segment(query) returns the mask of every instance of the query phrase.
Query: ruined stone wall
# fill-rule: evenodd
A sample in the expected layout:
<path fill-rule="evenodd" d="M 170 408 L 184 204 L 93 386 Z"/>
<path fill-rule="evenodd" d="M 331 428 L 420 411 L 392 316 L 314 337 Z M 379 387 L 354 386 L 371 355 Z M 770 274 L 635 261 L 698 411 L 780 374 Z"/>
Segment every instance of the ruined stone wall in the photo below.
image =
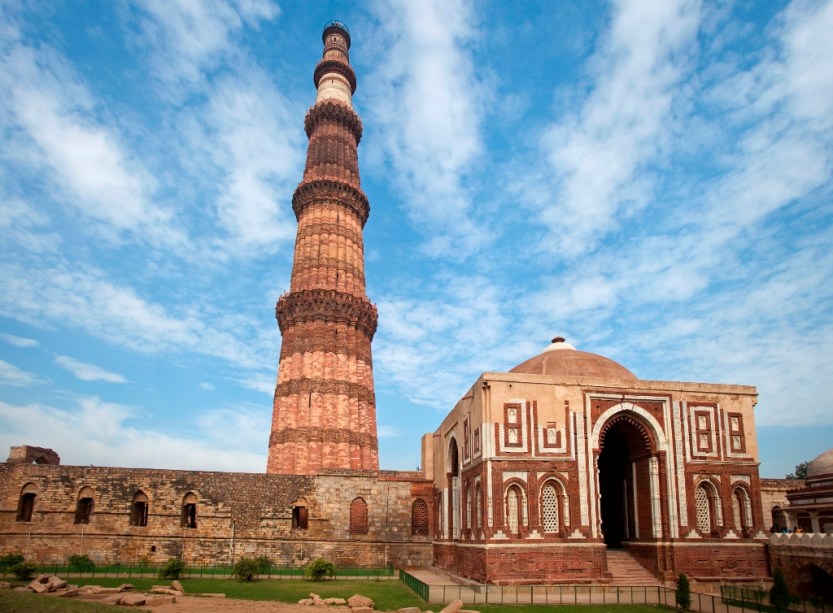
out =
<path fill-rule="evenodd" d="M 431 505 L 430 484 L 412 473 L 364 473 L 320 476 L 280 475 L 20 464 L 0 464 L 0 553 L 22 552 L 36 562 L 61 562 L 74 553 L 85 553 L 98 562 L 136 562 L 144 558 L 157 563 L 177 556 L 192 564 L 222 564 L 245 555 L 270 557 L 276 564 L 302 566 L 319 555 L 344 566 L 426 566 L 431 560 L 430 535 L 411 536 L 411 507 L 417 497 Z M 367 534 L 350 534 L 349 505 L 358 496 L 367 504 Z M 148 502 L 147 526 L 131 525 L 131 506 L 137 493 L 146 495 Z M 86 496 L 92 491 L 93 510 L 88 523 L 76 523 L 76 506 L 83 487 Z M 23 490 L 36 493 L 31 521 L 18 521 L 18 506 Z M 189 493 L 196 498 L 196 528 L 182 527 L 182 505 Z M 293 528 L 293 508 L 297 505 L 308 509 L 308 528 Z"/>

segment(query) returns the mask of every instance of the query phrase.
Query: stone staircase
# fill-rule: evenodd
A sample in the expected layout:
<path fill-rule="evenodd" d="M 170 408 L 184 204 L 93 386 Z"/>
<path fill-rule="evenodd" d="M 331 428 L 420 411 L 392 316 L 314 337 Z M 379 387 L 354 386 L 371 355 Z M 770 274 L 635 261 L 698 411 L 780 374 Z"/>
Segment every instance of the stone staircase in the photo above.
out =
<path fill-rule="evenodd" d="M 619 586 L 658 586 L 662 585 L 660 581 L 632 557 L 627 551 L 618 549 L 607 549 L 607 558 L 608 570 L 612 577 L 610 585 Z"/>

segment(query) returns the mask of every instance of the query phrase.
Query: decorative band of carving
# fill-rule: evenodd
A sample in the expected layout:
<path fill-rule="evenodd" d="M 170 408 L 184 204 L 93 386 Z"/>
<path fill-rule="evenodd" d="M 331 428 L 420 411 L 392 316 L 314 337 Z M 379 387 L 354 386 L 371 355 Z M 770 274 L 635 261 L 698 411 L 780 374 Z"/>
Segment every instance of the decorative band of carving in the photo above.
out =
<path fill-rule="evenodd" d="M 599 439 L 599 449 L 603 448 L 606 437 L 612 427 L 618 424 L 628 424 L 634 428 L 642 439 L 646 448 L 653 450 L 655 446 L 649 431 L 640 419 L 627 413 L 618 413 L 607 421 L 600 432 Z"/>
<path fill-rule="evenodd" d="M 304 124 L 306 133 L 309 138 L 317 125 L 324 121 L 331 121 L 340 124 L 350 130 L 354 137 L 357 146 L 361 139 L 363 128 L 361 120 L 356 113 L 343 102 L 327 99 L 317 103 L 310 109 L 306 115 Z"/>
<path fill-rule="evenodd" d="M 355 337 L 333 334 L 333 330 L 318 331 L 309 332 L 306 327 L 295 334 L 288 330 L 284 335 L 281 343 L 280 360 L 284 359 L 295 354 L 301 354 L 309 352 L 332 352 L 337 346 L 339 355 L 358 360 L 365 363 L 368 367 L 372 367 L 371 343 L 364 338 L 366 342 L 356 342 Z M 352 329 L 353 336 L 364 333 Z"/>
<path fill-rule="evenodd" d="M 375 406 L 375 395 L 373 389 L 351 381 L 324 379 L 314 379 L 305 377 L 278 384 L 275 393 L 275 399 L 301 395 L 305 396 L 311 393 L 333 395 L 340 395 L 366 402 L 370 406 Z"/>
<path fill-rule="evenodd" d="M 356 78 L 355 73 L 350 65 L 338 60 L 326 59 L 322 59 L 316 67 L 313 76 L 316 89 L 318 88 L 321 78 L 328 73 L 334 73 L 339 74 L 347 80 L 351 88 L 351 93 L 355 94 L 356 86 Z"/>
<path fill-rule="evenodd" d="M 269 447 L 280 444 L 293 443 L 337 443 L 348 444 L 352 446 L 370 448 L 375 450 L 379 447 L 376 437 L 370 433 L 357 432 L 347 429 L 305 427 L 307 428 L 291 428 L 273 431 L 270 436 Z"/>
<path fill-rule="evenodd" d="M 376 307 L 366 299 L 334 290 L 314 289 L 288 293 L 280 297 L 276 306 L 276 315 L 281 333 L 285 332 L 288 327 L 303 322 L 315 322 L 319 321 L 345 324 L 363 331 L 372 340 L 376 330 L 378 317 Z"/>
<path fill-rule="evenodd" d="M 330 202 L 348 209 L 358 217 L 362 226 L 366 223 L 370 211 L 370 207 L 367 197 L 361 190 L 343 182 L 326 179 L 319 179 L 302 183 L 296 188 L 292 201 L 292 206 L 298 220 L 304 209 L 314 203 Z"/>
<path fill-rule="evenodd" d="M 310 271 L 316 269 L 332 269 L 352 275 L 355 278 L 363 281 L 364 277 L 363 267 L 360 267 L 345 261 L 341 258 L 331 257 L 319 257 L 311 256 L 309 257 L 296 257 L 293 266 L 293 278 L 302 274 L 309 274 Z"/>
<path fill-rule="evenodd" d="M 296 241 L 298 242 L 311 236 L 326 235 L 331 235 L 341 237 L 353 243 L 360 249 L 363 244 L 363 238 L 361 234 L 344 225 L 328 222 L 308 222 L 299 227 L 296 236 Z"/>

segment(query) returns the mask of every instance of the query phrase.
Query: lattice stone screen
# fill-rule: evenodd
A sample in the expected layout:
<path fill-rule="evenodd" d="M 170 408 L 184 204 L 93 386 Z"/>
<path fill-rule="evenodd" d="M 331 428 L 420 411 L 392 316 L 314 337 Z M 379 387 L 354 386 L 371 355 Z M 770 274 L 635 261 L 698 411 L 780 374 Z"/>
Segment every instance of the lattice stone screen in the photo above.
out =
<path fill-rule="evenodd" d="M 558 497 L 556 489 L 552 484 L 548 484 L 543 487 L 542 494 L 543 525 L 545 532 L 559 532 L 558 502 Z"/>
<path fill-rule="evenodd" d="M 519 498 L 516 490 L 514 487 L 509 489 L 507 496 L 507 522 L 509 531 L 514 534 L 518 533 L 519 525 L 519 516 L 518 512 L 519 506 Z"/>
<path fill-rule="evenodd" d="M 708 493 L 703 485 L 699 485 L 696 489 L 695 494 L 697 518 L 697 526 L 701 533 L 706 534 L 711 533 L 711 522 L 709 501 Z"/>
<path fill-rule="evenodd" d="M 429 522 L 427 503 L 421 499 L 416 499 L 412 505 L 412 534 L 417 535 L 427 535 Z"/>
<path fill-rule="evenodd" d="M 368 530 L 368 514 L 366 502 L 362 498 L 357 498 L 352 501 L 350 508 L 350 534 L 355 535 L 367 534 Z"/>

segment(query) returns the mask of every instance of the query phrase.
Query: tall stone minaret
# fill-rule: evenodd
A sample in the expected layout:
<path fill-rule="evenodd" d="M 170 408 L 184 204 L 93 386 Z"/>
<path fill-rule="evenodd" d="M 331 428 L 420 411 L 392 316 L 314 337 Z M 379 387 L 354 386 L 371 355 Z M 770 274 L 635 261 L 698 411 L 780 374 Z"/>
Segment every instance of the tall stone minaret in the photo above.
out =
<path fill-rule="evenodd" d="M 351 104 L 357 81 L 349 63 L 350 33 L 344 24 L 333 20 L 323 29 L 324 54 L 314 71 L 317 99 L 304 120 L 309 143 L 304 175 L 293 196 L 292 204 L 298 223 L 290 290 L 279 298 L 276 310 L 282 341 L 267 465 L 267 473 L 312 474 L 327 468 L 378 470 L 378 451 L 371 346 L 377 323 L 377 311 L 366 295 L 362 231 L 369 214 L 369 202 L 360 187 L 357 150 L 363 127 Z"/>

